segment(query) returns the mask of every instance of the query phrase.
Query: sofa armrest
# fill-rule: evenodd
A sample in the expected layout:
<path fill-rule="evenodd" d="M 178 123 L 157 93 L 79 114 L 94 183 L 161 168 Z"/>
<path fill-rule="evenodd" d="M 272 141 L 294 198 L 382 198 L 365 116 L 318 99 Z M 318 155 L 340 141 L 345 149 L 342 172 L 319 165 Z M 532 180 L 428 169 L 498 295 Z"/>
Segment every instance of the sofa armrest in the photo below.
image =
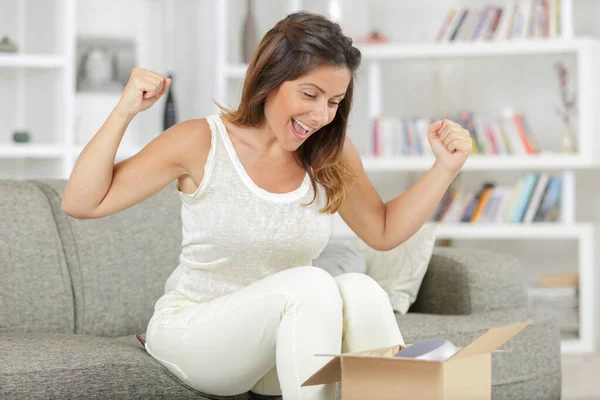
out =
<path fill-rule="evenodd" d="M 409 312 L 436 314 L 466 315 L 474 313 L 527 307 L 527 294 L 521 269 L 518 260 L 514 257 L 507 254 L 469 249 L 435 247 L 433 254 L 415 302 Z"/>

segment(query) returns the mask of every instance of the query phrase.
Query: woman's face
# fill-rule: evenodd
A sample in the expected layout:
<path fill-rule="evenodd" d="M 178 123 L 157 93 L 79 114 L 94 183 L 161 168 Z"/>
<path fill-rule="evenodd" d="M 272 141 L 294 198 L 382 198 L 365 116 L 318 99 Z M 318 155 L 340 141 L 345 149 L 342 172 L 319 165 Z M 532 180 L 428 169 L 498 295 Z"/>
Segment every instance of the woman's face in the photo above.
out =
<path fill-rule="evenodd" d="M 266 127 L 277 139 L 285 150 L 294 151 L 309 137 L 333 120 L 337 111 L 339 102 L 343 99 L 351 78 L 351 71 L 345 67 L 323 66 L 314 69 L 295 80 L 283 82 L 278 88 L 269 94 L 265 102 Z"/>

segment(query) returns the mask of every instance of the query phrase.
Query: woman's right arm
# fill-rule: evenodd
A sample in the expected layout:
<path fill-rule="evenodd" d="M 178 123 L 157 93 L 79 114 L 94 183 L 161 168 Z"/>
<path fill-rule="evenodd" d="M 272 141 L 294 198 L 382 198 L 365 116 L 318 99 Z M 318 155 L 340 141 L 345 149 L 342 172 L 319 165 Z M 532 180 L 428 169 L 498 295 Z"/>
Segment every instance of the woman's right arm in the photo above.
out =
<path fill-rule="evenodd" d="M 114 160 L 124 132 L 135 115 L 151 106 L 164 94 L 170 85 L 170 81 L 157 73 L 136 68 L 132 73 L 131 77 L 118 104 L 100 129 L 83 150 L 78 158 L 64 191 L 62 203 L 62 211 L 73 217 L 83 219 L 98 218 L 113 214 L 137 204 L 157 193 L 178 177 L 188 174 L 188 167 L 193 152 L 189 149 L 196 149 L 196 157 L 201 153 L 209 136 L 207 124 L 196 120 L 185 121 L 170 128 L 147 144 L 142 150 L 133 156 L 116 164 Z"/>

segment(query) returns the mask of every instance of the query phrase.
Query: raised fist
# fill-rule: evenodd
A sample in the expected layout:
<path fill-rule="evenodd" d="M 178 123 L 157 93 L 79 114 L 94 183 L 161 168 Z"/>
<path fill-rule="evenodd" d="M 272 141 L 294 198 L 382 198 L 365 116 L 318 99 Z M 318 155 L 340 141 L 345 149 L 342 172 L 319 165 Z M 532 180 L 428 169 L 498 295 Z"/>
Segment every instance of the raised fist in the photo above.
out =
<path fill-rule="evenodd" d="M 132 116 L 151 107 L 168 89 L 171 83 L 171 78 L 165 78 L 162 74 L 141 68 L 135 68 L 132 72 L 129 80 L 116 107 L 123 113 Z"/>

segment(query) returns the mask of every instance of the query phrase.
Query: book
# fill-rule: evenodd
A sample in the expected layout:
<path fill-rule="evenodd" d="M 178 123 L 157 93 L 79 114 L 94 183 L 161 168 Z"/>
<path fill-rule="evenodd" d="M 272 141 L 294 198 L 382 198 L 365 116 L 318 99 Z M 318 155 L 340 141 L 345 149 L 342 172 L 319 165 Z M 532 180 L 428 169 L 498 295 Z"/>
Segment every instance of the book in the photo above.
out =
<path fill-rule="evenodd" d="M 452 9 L 448 11 L 448 12 L 445 19 L 436 36 L 435 41 L 439 42 L 443 40 L 446 36 L 447 33 L 450 28 L 451 24 L 457 13 L 457 9 Z"/>
<path fill-rule="evenodd" d="M 522 223 L 529 223 L 533 222 L 536 213 L 541 203 L 544 192 L 545 193 L 550 177 L 548 173 L 542 172 L 539 176 L 537 183 L 528 205 Z"/>
<path fill-rule="evenodd" d="M 461 219 L 461 222 L 470 222 L 484 193 L 486 189 L 494 187 L 494 183 L 490 182 L 486 182 L 475 194 L 469 202 L 466 207 Z"/>
<path fill-rule="evenodd" d="M 572 26 L 560 27 L 561 15 L 567 15 L 566 22 L 570 21 L 573 11 L 570 2 L 557 0 L 515 0 L 505 5 L 499 7 L 492 5 L 487 5 L 482 8 L 469 7 L 453 8 L 448 11 L 441 23 L 434 40 L 438 42 L 467 41 L 528 39 L 533 38 L 555 38 L 560 36 L 561 31 L 572 32 Z"/>
<path fill-rule="evenodd" d="M 575 287 L 579 286 L 579 275 L 576 273 L 546 273 L 540 276 L 538 286 L 543 287 Z"/>
<path fill-rule="evenodd" d="M 523 218 L 532 195 L 536 184 L 538 180 L 538 175 L 535 173 L 529 173 L 524 177 L 524 182 L 514 206 L 510 219 L 510 222 L 514 223 L 518 223 L 522 222 Z"/>
<path fill-rule="evenodd" d="M 558 220 L 560 213 L 561 183 L 561 179 L 558 177 L 551 177 L 537 211 L 534 217 L 534 222 L 553 222 Z"/>

